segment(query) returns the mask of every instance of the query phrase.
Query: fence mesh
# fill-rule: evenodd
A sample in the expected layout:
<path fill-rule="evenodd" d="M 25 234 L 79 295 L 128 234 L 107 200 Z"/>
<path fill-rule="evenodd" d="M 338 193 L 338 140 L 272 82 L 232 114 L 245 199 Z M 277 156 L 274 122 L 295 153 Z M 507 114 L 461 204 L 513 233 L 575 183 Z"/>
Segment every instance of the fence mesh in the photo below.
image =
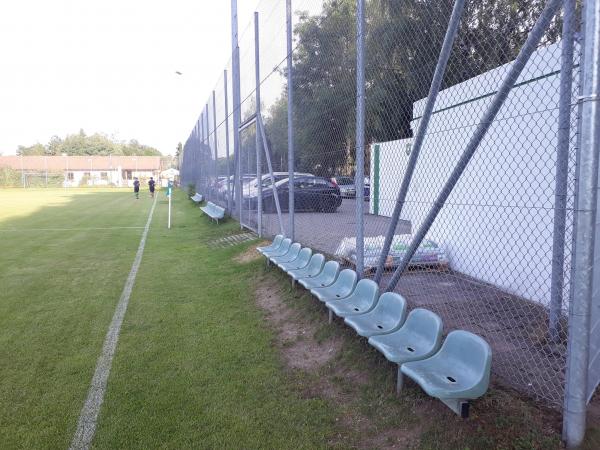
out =
<path fill-rule="evenodd" d="M 499 381 L 551 406 L 561 409 L 563 398 L 575 182 L 580 48 L 576 39 L 572 74 L 562 74 L 561 33 L 563 23 L 561 13 L 554 17 L 467 166 L 428 231 L 415 256 L 397 284 L 387 285 L 412 239 L 422 225 L 490 105 L 547 2 L 542 0 L 482 0 L 466 2 L 399 220 L 395 228 L 380 285 L 404 294 L 411 308 L 424 307 L 442 316 L 446 332 L 464 328 L 484 337 L 494 349 L 493 372 Z M 218 80 L 199 121 L 186 143 L 181 162 L 181 181 L 227 209 L 246 226 L 268 237 L 289 230 L 291 217 L 288 201 L 289 184 L 294 184 L 294 239 L 350 266 L 356 265 L 357 197 L 364 196 L 364 276 L 373 278 L 415 142 L 455 1 L 373 0 L 366 1 L 366 55 L 365 180 L 356 180 L 356 0 L 293 0 L 294 180 L 288 180 L 287 62 L 285 1 L 262 0 L 257 7 L 260 43 L 260 118 L 256 121 L 255 22 L 240 27 L 240 112 L 243 128 L 239 132 L 239 159 L 234 158 L 233 100 L 231 64 L 227 69 L 227 79 Z M 560 166 L 557 151 L 561 79 L 571 81 L 569 142 L 566 163 Z M 556 261 L 555 223 L 564 213 L 566 223 L 558 265 Z M 235 170 L 240 164 L 242 203 L 237 206 L 233 195 Z M 566 208 L 557 208 L 557 195 L 566 197 Z"/>

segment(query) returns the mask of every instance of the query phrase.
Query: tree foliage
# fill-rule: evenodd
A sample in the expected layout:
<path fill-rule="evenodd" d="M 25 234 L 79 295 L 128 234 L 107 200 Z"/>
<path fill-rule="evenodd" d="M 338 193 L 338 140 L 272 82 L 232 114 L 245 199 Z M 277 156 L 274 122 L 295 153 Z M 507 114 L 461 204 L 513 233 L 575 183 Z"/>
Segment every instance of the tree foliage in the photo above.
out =
<path fill-rule="evenodd" d="M 295 30 L 297 46 L 294 56 L 294 112 L 296 169 L 323 175 L 328 175 L 345 171 L 353 162 L 355 153 L 356 57 L 356 13 L 354 0 L 326 0 L 320 15 L 300 14 L 300 21 Z M 427 96 L 452 9 L 455 0 L 367 0 L 366 71 L 366 142 L 394 140 L 411 137 L 412 103 Z M 446 88 L 513 60 L 516 56 L 545 4 L 545 0 L 474 0 L 467 3 L 441 88 Z M 274 159 L 284 161 L 287 147 L 287 96 L 285 91 L 269 110 L 265 124 Z M 556 19 L 545 35 L 545 43 L 555 42 L 559 37 L 561 22 Z"/>
<path fill-rule="evenodd" d="M 17 154 L 26 156 L 39 155 L 44 155 L 53 156 L 65 154 L 71 156 L 106 156 L 110 155 L 129 156 L 161 156 L 161 153 L 155 148 L 141 144 L 137 140 L 133 139 L 128 142 L 121 142 L 103 134 L 86 135 L 84 131 L 80 129 L 80 133 L 68 135 L 64 138 L 54 136 L 50 139 L 49 143 L 45 145 L 38 143 L 29 147 L 23 146 L 19 146 L 17 150 Z"/>

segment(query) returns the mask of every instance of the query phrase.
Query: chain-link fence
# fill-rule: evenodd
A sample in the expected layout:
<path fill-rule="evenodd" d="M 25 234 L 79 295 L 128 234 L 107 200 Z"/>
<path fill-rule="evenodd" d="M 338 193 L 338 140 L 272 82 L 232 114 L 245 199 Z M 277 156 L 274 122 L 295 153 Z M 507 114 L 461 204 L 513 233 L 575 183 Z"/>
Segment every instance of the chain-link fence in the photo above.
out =
<path fill-rule="evenodd" d="M 592 277 L 582 258 L 593 257 L 593 230 L 586 229 L 594 218 L 598 143 L 590 138 L 596 128 L 598 54 L 597 3 L 553 0 L 488 1 L 296 0 L 290 2 L 262 0 L 253 19 L 238 36 L 235 16 L 232 61 L 211 95 L 184 149 L 181 179 L 226 209 L 245 226 L 266 237 L 281 233 L 360 270 L 361 276 L 374 278 L 385 289 L 403 293 L 411 307 L 425 307 L 441 315 L 446 330 L 467 329 L 485 338 L 494 349 L 493 371 L 498 381 L 554 408 L 563 409 L 581 381 L 588 401 L 600 375 L 597 343 L 577 354 L 574 345 L 590 335 L 589 314 L 600 307 L 599 298 L 591 295 Z M 587 281 L 588 291 L 582 290 L 575 279 Z M 587 294 L 587 310 L 576 301 Z M 586 378 L 576 377 L 589 364 Z"/>

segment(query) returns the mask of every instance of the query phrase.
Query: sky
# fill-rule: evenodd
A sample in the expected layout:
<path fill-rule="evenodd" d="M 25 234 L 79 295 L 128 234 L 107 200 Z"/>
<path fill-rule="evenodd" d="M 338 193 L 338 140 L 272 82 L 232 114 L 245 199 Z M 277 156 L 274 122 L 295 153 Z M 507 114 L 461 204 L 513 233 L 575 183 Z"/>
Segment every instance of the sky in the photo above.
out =
<path fill-rule="evenodd" d="M 88 134 L 105 133 L 121 140 L 137 139 L 141 143 L 155 147 L 165 154 L 174 154 L 177 143 L 187 138 L 208 95 L 214 87 L 230 57 L 230 0 L 19 0 L 0 2 L 0 154 L 14 154 L 18 145 L 46 144 L 53 135 L 63 136 L 83 130 Z M 258 0 L 238 0 L 240 34 L 251 19 Z"/>

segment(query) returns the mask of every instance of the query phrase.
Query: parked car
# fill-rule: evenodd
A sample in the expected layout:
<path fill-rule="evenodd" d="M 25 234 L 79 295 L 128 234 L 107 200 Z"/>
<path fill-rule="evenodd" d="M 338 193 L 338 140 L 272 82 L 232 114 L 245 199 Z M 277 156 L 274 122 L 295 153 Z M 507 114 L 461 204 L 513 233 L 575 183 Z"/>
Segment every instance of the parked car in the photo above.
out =
<path fill-rule="evenodd" d="M 337 184 L 340 190 L 342 198 L 356 198 L 356 190 L 354 180 L 354 178 L 347 176 L 337 176 L 332 178 L 333 183 Z"/>
<path fill-rule="evenodd" d="M 333 213 L 337 210 L 342 203 L 342 199 L 339 187 L 326 178 L 313 176 L 299 176 L 294 179 L 294 201 L 295 211 L 313 211 Z M 289 177 L 275 183 L 280 206 L 282 211 L 289 211 Z M 276 212 L 276 206 L 273 191 L 270 186 L 262 190 L 263 206 L 263 211 L 267 213 L 272 213 Z M 257 204 L 257 196 L 251 198 L 252 209 L 255 209 Z"/>
<path fill-rule="evenodd" d="M 256 176 L 252 178 L 252 179 L 248 181 L 244 180 L 244 183 L 242 187 L 242 191 L 245 196 L 256 196 L 257 189 L 258 185 Z M 261 180 L 261 184 L 263 189 L 271 187 L 272 182 L 271 175 L 267 173 L 262 175 Z M 289 172 L 273 172 L 273 177 L 276 182 L 280 181 L 289 177 Z M 315 176 L 310 173 L 303 173 L 295 172 L 293 176 Z"/>

